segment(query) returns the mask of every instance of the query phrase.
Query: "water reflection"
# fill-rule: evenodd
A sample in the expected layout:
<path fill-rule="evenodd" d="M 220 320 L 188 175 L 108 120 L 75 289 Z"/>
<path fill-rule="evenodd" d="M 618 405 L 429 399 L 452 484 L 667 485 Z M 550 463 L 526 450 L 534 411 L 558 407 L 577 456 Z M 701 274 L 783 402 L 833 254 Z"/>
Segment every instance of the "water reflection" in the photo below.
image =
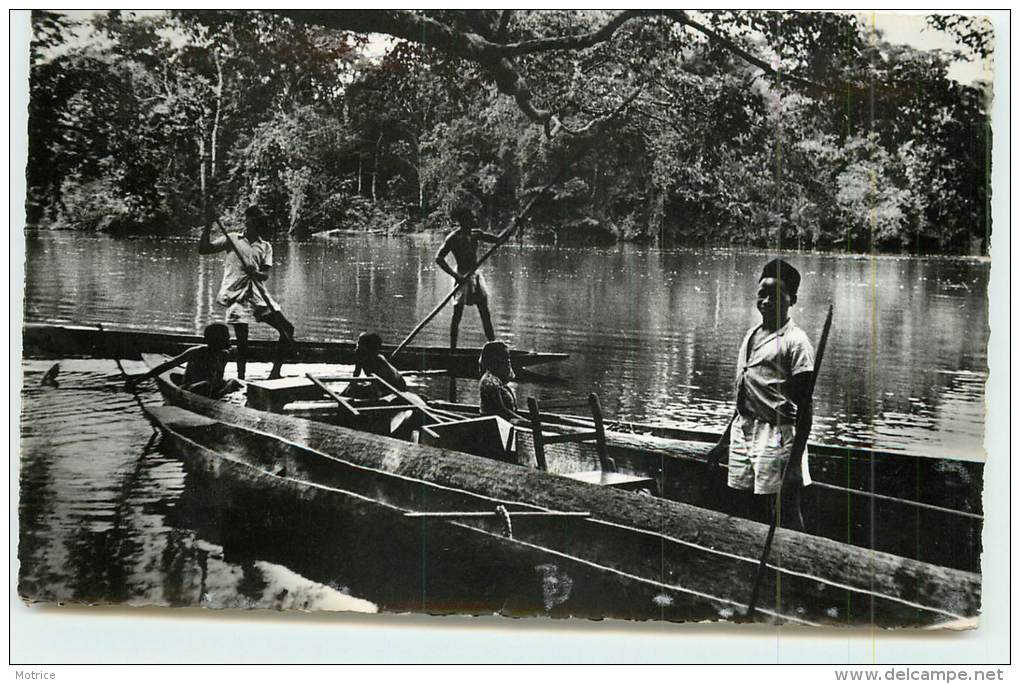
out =
<path fill-rule="evenodd" d="M 671 422 L 700 427 L 722 427 L 731 408 L 734 359 L 744 330 L 758 321 L 751 301 L 764 254 L 715 251 L 662 251 L 629 246 L 607 249 L 578 249 L 506 245 L 486 267 L 497 331 L 516 347 L 569 352 L 572 357 L 557 369 L 565 384 L 521 386 L 519 394 L 546 397 L 599 391 L 608 414 L 624 419 Z M 827 442 L 916 451 L 957 458 L 981 459 L 988 328 L 986 291 L 989 267 L 986 261 L 795 255 L 805 280 L 793 316 L 816 339 L 829 301 L 835 302 L 835 321 L 817 394 L 817 438 Z M 192 241 L 119 240 L 62 233 L 30 235 L 27 247 L 26 319 L 104 322 L 125 326 L 194 331 L 223 314 L 213 302 L 222 269 L 220 257 L 200 258 Z M 276 270 L 269 285 L 297 326 L 298 335 L 311 339 L 349 339 L 366 329 L 378 330 L 389 340 L 399 340 L 450 290 L 450 279 L 432 265 L 435 237 L 383 238 L 372 236 L 276 245 Z M 421 333 L 419 343 L 443 345 L 448 341 L 448 310 Z M 467 312 L 461 328 L 462 345 L 479 345 L 484 341 L 474 312 Z M 471 383 L 460 383 L 460 399 L 474 400 Z M 267 337 L 261 326 L 252 332 Z"/>
<path fill-rule="evenodd" d="M 178 507 L 185 493 L 185 473 L 179 460 L 154 448 L 153 432 L 128 394 L 122 391 L 113 362 L 69 361 L 63 363 L 59 388 L 40 388 L 39 381 L 50 363 L 26 362 L 23 400 L 21 469 L 19 503 L 19 595 L 35 600 L 148 605 L 375 611 L 375 605 L 297 574 L 280 565 L 252 556 L 228 560 L 223 547 L 198 533 L 199 522 L 182 515 Z M 154 393 L 145 400 L 160 402 Z"/>

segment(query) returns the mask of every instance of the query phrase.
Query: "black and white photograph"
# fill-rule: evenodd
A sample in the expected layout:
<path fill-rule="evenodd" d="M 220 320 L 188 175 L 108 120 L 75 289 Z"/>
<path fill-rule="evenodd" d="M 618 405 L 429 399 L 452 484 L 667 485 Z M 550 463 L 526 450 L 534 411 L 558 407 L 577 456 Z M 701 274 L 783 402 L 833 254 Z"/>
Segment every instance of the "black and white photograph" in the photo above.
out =
<path fill-rule="evenodd" d="M 279 10 L 31 10 L 26 139 L 23 210 L 24 273 L 21 373 L 17 475 L 17 597 L 34 612 L 52 604 L 262 611 L 525 618 L 503 622 L 738 623 L 792 627 L 981 630 L 986 432 L 992 235 L 1009 227 L 992 223 L 993 83 L 1001 37 L 981 13 L 757 10 Z"/>

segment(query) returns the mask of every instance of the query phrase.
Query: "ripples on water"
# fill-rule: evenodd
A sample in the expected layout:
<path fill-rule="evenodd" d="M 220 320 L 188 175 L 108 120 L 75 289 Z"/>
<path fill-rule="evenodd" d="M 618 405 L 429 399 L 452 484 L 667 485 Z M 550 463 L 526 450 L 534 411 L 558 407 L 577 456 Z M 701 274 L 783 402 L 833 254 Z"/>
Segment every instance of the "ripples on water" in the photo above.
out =
<path fill-rule="evenodd" d="M 500 335 L 516 347 L 568 352 L 572 358 L 557 367 L 538 369 L 560 375 L 562 383 L 521 386 L 519 394 L 543 398 L 599 392 L 607 412 L 615 418 L 719 429 L 728 420 L 737 347 L 746 329 L 759 321 L 752 303 L 758 274 L 767 255 L 758 253 L 663 251 L 635 247 L 570 249 L 509 244 L 483 268 L 492 294 L 494 323 Z M 983 459 L 984 384 L 986 377 L 988 261 L 844 256 L 790 255 L 805 277 L 793 318 L 817 341 L 827 303 L 835 302 L 834 326 L 816 396 L 816 438 L 831 443 L 913 451 L 958 458 Z M 120 326 L 195 332 L 224 313 L 213 301 L 222 275 L 222 257 L 200 258 L 193 240 L 118 240 L 67 233 L 40 233 L 27 241 L 26 319 L 108 323 Z M 384 238 L 373 236 L 275 244 L 276 269 L 268 284 L 298 328 L 299 339 L 351 339 L 364 330 L 377 330 L 392 343 L 402 339 L 449 290 L 451 283 L 433 264 L 436 236 Z M 448 342 L 449 309 L 422 331 L 416 343 L 442 345 Z M 484 342 L 475 309 L 467 308 L 461 328 L 461 344 L 477 346 Z M 473 386 L 461 381 L 459 399 L 474 401 Z M 254 326 L 253 336 L 269 336 L 268 327 Z"/>
<path fill-rule="evenodd" d="M 207 518 L 215 502 L 189 481 L 180 462 L 149 442 L 152 432 L 109 361 L 64 361 L 58 389 L 38 387 L 49 362 L 26 361 L 23 399 L 20 498 L 20 594 L 38 600 L 239 607 L 374 609 L 373 605 L 348 595 L 346 579 L 291 563 L 302 549 L 265 551 L 221 537 L 223 528 Z M 562 382 L 519 385 L 519 396 L 559 397 L 598 391 L 611 417 L 720 428 L 731 411 L 734 361 L 743 331 L 757 322 L 752 299 L 764 254 L 665 252 L 635 248 L 580 250 L 508 245 L 485 267 L 497 330 L 516 347 L 569 352 L 569 361 L 540 370 L 561 376 Z M 987 262 L 901 259 L 865 259 L 796 255 L 805 279 L 794 317 L 814 340 L 829 300 L 836 304 L 835 324 L 817 394 L 815 437 L 831 443 L 917 451 L 957 458 L 982 459 L 987 335 Z M 193 241 L 110 240 L 64 233 L 31 236 L 27 243 L 26 320 L 108 323 L 118 326 L 193 332 L 223 315 L 213 301 L 222 271 L 220 258 L 199 259 Z M 354 238 L 277 246 L 271 288 L 306 339 L 349 339 L 371 328 L 393 341 L 401 339 L 448 292 L 451 282 L 432 265 L 435 238 Z M 416 340 L 422 344 L 446 344 L 449 315 L 446 311 Z M 461 331 L 462 345 L 483 343 L 475 310 L 467 309 Z M 446 379 L 430 378 L 424 386 L 431 395 L 446 395 Z M 474 382 L 460 381 L 460 399 L 474 401 Z M 267 330 L 257 325 L 253 335 L 266 337 Z M 160 402 L 152 391 L 143 399 Z"/>
<path fill-rule="evenodd" d="M 19 516 L 19 594 L 37 601 L 212 607 L 375 611 L 374 604 L 345 594 L 342 586 L 313 582 L 281 565 L 232 547 L 230 558 L 206 520 L 188 514 L 196 505 L 187 499 L 202 494 L 187 486 L 183 463 L 160 450 L 151 428 L 129 393 L 125 392 L 115 365 L 109 361 L 63 361 L 57 388 L 38 386 L 50 362 L 25 362 L 25 387 L 23 397 Z M 161 402 L 157 392 L 145 395 L 146 402 Z"/>

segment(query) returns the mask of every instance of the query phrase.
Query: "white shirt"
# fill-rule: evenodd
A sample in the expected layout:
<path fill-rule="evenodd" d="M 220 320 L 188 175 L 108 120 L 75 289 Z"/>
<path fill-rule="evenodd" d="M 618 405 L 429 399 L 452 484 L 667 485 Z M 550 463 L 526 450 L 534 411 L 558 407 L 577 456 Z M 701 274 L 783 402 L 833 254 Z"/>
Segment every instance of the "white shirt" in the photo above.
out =
<path fill-rule="evenodd" d="M 272 246 L 267 242 L 260 239 L 250 242 L 240 233 L 234 233 L 230 235 L 246 263 L 242 264 L 233 248 L 229 247 L 224 254 L 224 268 L 223 277 L 217 299 L 218 303 L 227 306 L 246 299 L 256 306 L 270 306 L 254 285 L 252 279 L 245 271 L 245 266 L 259 270 L 273 265 Z"/>

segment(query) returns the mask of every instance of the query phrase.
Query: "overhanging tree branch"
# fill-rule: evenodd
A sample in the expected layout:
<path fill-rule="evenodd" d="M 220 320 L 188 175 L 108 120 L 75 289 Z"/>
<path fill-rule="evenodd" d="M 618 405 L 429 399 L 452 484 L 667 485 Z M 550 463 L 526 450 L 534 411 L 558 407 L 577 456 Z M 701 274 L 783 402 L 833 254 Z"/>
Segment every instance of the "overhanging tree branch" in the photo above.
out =
<path fill-rule="evenodd" d="M 563 125 L 553 110 L 537 106 L 528 82 L 511 61 L 512 57 L 553 51 L 586 49 L 611 39 L 624 24 L 635 18 L 659 16 L 696 31 L 753 66 L 788 83 L 816 92 L 829 91 L 827 87 L 805 78 L 783 72 L 739 45 L 734 40 L 695 20 L 682 10 L 626 10 L 618 13 L 596 30 L 576 35 L 543 37 L 511 43 L 495 42 L 475 31 L 461 29 L 428 16 L 405 10 L 371 11 L 345 10 L 271 10 L 277 14 L 301 23 L 357 32 L 377 32 L 429 46 L 476 63 L 492 78 L 500 92 L 512 96 L 520 109 L 529 119 L 544 126 L 550 136 L 560 129 L 572 134 L 590 130 L 596 120 L 577 128 Z M 510 14 L 506 10 L 499 19 L 499 25 L 484 31 L 500 40 L 505 40 Z M 480 17 L 472 15 L 469 22 L 477 23 Z"/>

